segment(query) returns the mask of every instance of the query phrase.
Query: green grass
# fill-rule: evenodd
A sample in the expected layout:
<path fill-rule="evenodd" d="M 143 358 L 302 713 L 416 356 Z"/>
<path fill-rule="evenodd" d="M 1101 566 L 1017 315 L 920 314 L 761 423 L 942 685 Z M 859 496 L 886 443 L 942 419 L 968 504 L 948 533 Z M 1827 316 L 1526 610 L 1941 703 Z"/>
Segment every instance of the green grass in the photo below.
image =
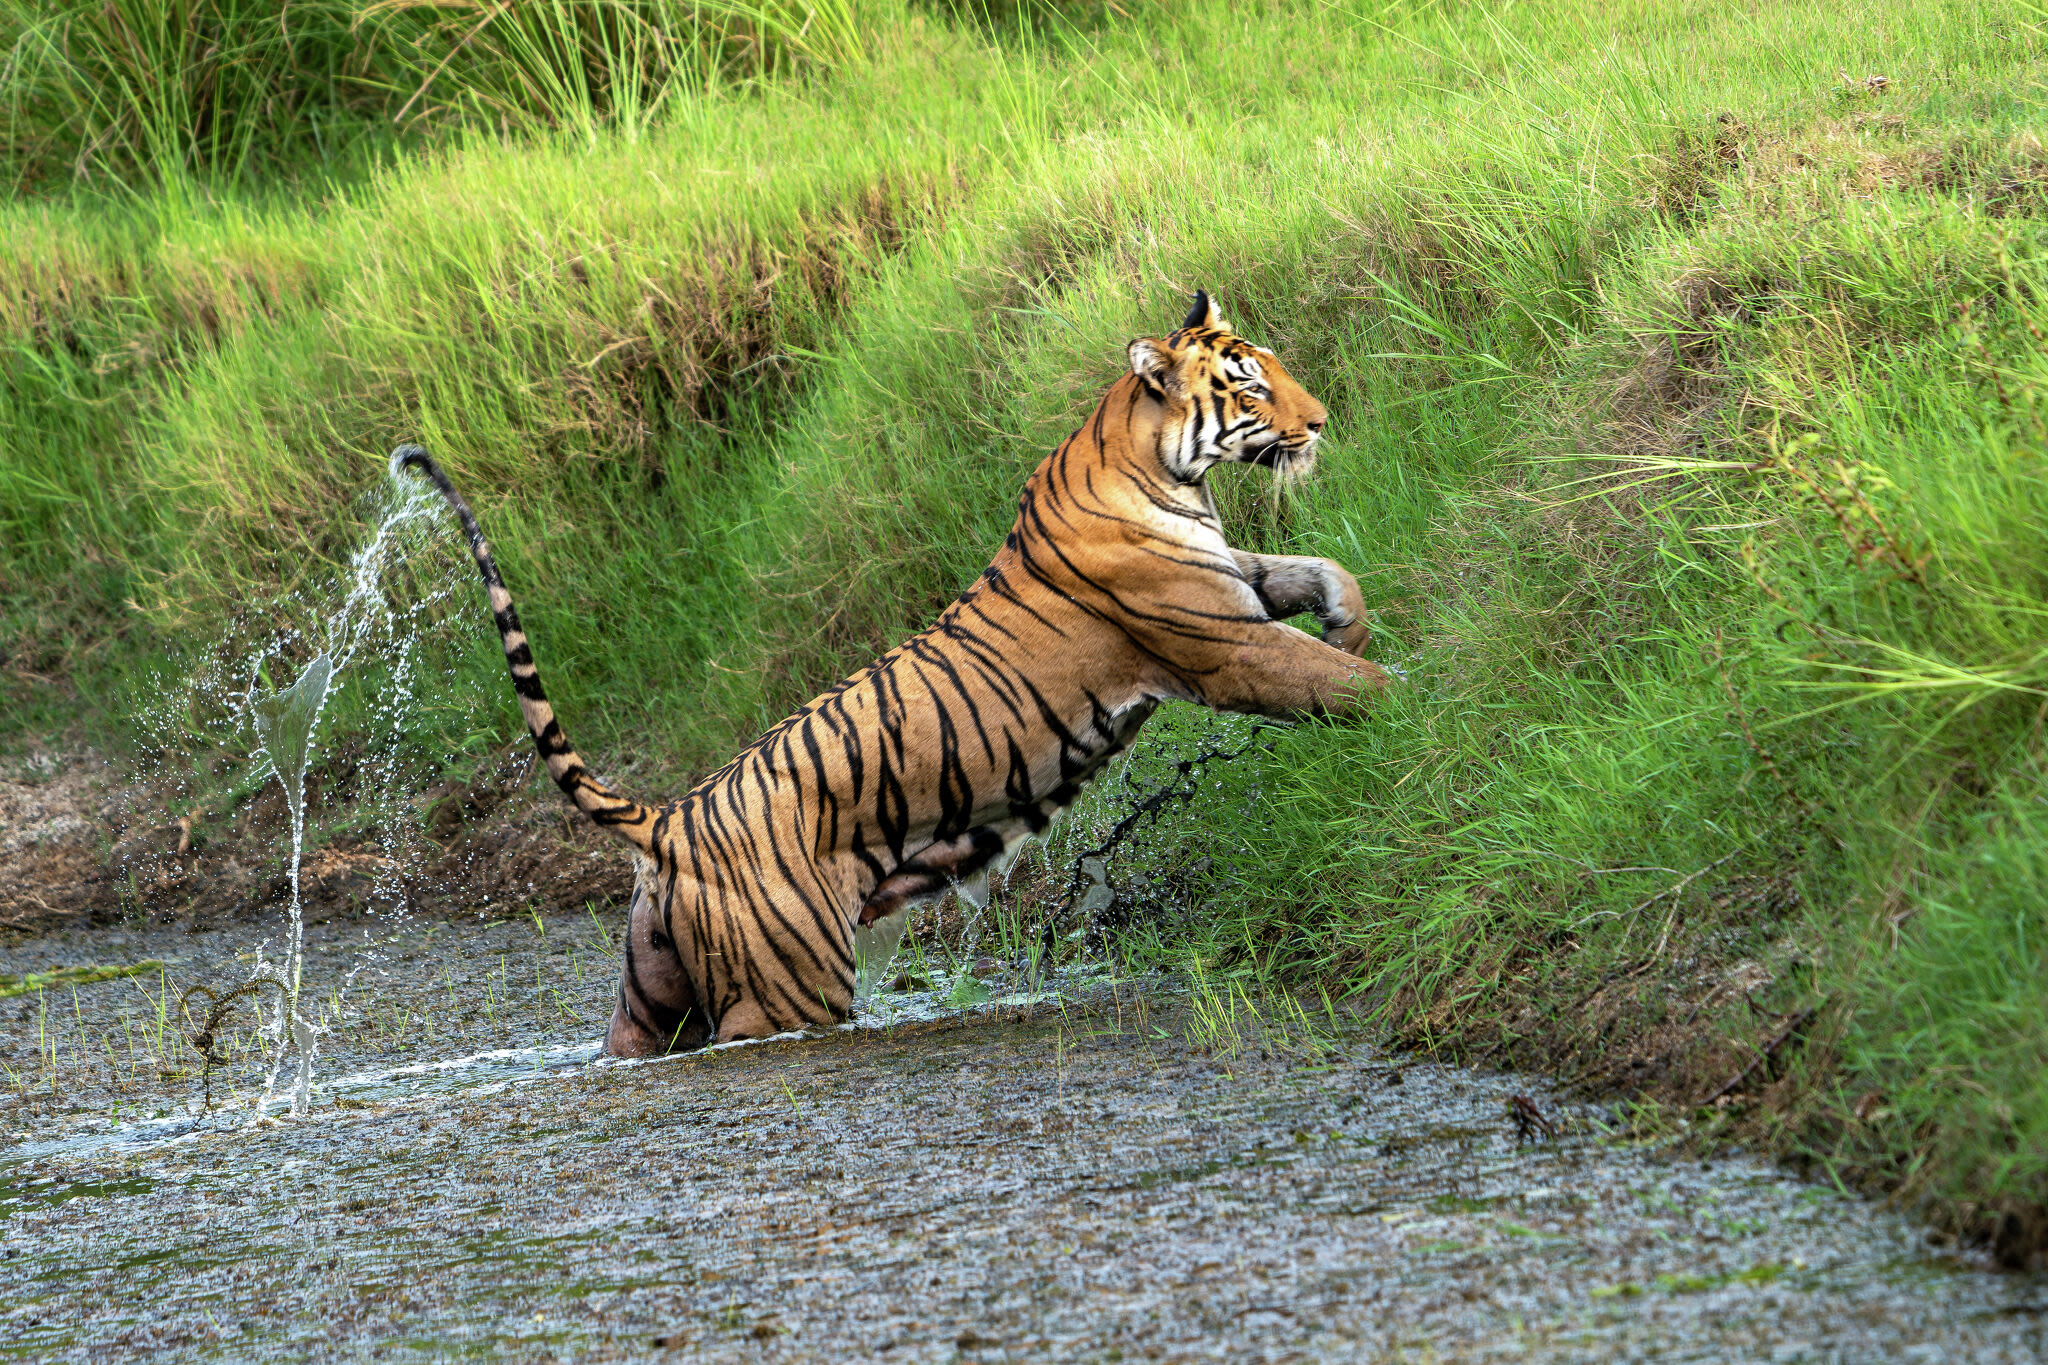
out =
<path fill-rule="evenodd" d="M 826 70 L 862 56 L 873 31 L 845 0 L 541 0 L 515 5 L 418 4 L 411 0 L 0 0 L 0 72 L 9 94 L 0 129 L 0 162 L 16 185 L 40 188 L 68 180 L 120 185 L 203 176 L 211 183 L 243 186 L 353 178 L 396 151 L 444 141 L 451 132 L 560 130 L 590 140 L 606 127 L 640 128 L 664 119 L 673 100 L 797 70 Z"/>
<path fill-rule="evenodd" d="M 646 792 L 674 790 L 821 685 L 926 621 L 1000 543 L 1020 480 L 1115 376 L 1127 337 L 1168 327 L 1201 284 L 1329 403 L 1333 438 L 1318 479 L 1283 502 L 1250 477 L 1223 489 L 1242 543 L 1338 557 L 1360 575 L 1384 657 L 1412 676 L 1369 725 L 1303 728 L 1221 772 L 1170 853 L 1214 869 L 1176 932 L 1214 971 L 1321 982 L 1419 1042 L 1555 1066 L 1600 991 L 1634 991 L 1624 1030 L 1688 1027 L 1717 1040 L 1658 1092 L 1683 1110 L 1804 1009 L 1813 1022 L 1732 1094 L 1751 1135 L 1971 1212 L 2048 1195 L 2044 723 L 2048 716 L 2047 209 L 2040 14 L 2023 4 L 1544 4 L 1181 6 L 1021 24 L 939 10 L 860 9 L 831 53 L 735 77 L 719 65 L 630 108 L 581 96 L 512 122 L 499 75 L 435 137 L 323 178 L 293 143 L 131 175 L 110 195 L 65 187 L 0 208 L 0 685 L 23 730 L 114 744 L 150 668 L 263 616 L 278 592 L 332 570 L 393 442 L 424 439 L 479 504 L 578 744 Z M 452 625 L 441 647 L 463 697 L 419 742 L 447 758 L 513 737 L 491 650 Z M 1157 754 L 1202 728 L 1182 712 L 1158 720 Z M 1710 989 L 1749 961 L 1749 995 Z"/>

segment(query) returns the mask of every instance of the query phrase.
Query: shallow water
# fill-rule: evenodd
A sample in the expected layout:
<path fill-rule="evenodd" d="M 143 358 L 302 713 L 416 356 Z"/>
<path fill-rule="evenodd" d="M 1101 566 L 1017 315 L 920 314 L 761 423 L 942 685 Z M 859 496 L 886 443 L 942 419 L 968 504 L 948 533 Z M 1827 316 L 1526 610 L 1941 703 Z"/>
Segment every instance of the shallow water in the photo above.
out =
<path fill-rule="evenodd" d="M 1252 1030 L 1219 1038 L 1192 1026 L 1187 1000 L 1131 983 L 1074 985 L 1065 1004 L 1023 1003 L 630 1065 L 592 1059 L 610 978 L 567 966 L 592 937 L 554 921 L 391 940 L 357 1000 L 363 1018 L 433 1000 L 451 1018 L 433 1039 L 345 1024 L 313 1116 L 248 1127 L 249 1107 L 195 1117 L 196 1078 L 94 1091 L 83 1071 L 57 1080 L 68 1103 L 12 1101 L 0 1115 L 16 1145 L 0 1154 L 0 1355 L 37 1359 L 746 1359 L 1717 1360 L 2039 1359 L 2048 1286 L 1933 1247 L 1912 1221 L 1753 1163 L 1678 1161 L 1603 1135 L 1600 1111 L 1557 1103 L 1530 1079 L 1398 1063 L 1363 1038 Z M 228 940 L 136 938 L 127 948 L 200 974 Z M 1563 1134 L 1518 1145 L 1504 1101 L 1532 1094 Z M 78 945 L 41 944 L 0 956 L 1 971 L 77 955 Z M 544 995 L 558 966 L 576 988 L 536 1007 L 508 986 L 525 972 Z M 117 982 L 79 991 L 80 1018 L 115 1011 Z M 492 979 L 508 987 L 497 1008 L 464 1019 L 460 1005 Z M 131 1108 L 179 1110 L 138 1120 L 104 1112 L 117 1092 Z M 904 1016 L 938 1012 L 928 998 L 895 1002 Z"/>

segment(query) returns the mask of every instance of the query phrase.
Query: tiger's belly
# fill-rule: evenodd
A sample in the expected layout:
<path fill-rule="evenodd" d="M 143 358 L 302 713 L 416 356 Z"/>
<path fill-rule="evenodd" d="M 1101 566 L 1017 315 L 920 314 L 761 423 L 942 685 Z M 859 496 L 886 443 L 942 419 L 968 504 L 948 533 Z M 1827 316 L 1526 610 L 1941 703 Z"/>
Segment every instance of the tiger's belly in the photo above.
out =
<path fill-rule="evenodd" d="M 1032 837 L 1043 834 L 1058 815 L 1074 803 L 1113 758 L 1125 750 L 1157 705 L 1148 697 L 1090 725 L 1084 733 L 1097 742 L 1078 755 L 1068 741 L 1054 762 L 1045 763 L 1021 781 L 1015 768 L 999 783 L 991 776 L 990 785 L 1001 790 L 1001 798 L 977 807 L 967 830 L 942 838 L 936 822 L 925 825 L 921 839 L 905 840 L 905 859 L 876 885 L 859 909 L 857 923 L 869 929 L 951 891 L 977 909 L 985 905 L 989 878 L 1004 876 Z"/>

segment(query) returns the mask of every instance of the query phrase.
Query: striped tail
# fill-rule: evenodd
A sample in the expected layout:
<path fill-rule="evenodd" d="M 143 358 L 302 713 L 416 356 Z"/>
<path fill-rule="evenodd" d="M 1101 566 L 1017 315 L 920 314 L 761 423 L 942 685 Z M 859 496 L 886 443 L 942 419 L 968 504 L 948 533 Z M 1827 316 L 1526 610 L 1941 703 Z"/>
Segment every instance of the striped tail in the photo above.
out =
<path fill-rule="evenodd" d="M 654 857 L 656 812 L 610 789 L 591 775 L 566 738 L 545 695 L 527 638 L 489 547 L 469 507 L 437 463 L 417 444 L 402 444 L 393 451 L 389 464 L 395 478 L 410 466 L 419 468 L 442 494 L 456 514 L 482 576 L 504 648 L 512 681 L 526 725 L 551 778 L 578 808 L 599 824 L 626 839 L 643 855 Z"/>

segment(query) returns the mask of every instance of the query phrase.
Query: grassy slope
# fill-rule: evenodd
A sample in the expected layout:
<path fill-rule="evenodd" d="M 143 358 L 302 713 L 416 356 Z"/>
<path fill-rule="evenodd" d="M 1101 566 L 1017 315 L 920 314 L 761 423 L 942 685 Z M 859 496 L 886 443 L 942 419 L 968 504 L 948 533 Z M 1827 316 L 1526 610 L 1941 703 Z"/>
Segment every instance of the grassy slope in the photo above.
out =
<path fill-rule="evenodd" d="M 1114 375 L 1125 337 L 1171 325 L 1182 289 L 1206 283 L 1330 402 L 1336 439 L 1319 481 L 1281 505 L 1244 482 L 1225 490 L 1245 541 L 1341 558 L 1361 573 L 1383 644 L 1416 680 L 1371 727 L 1298 730 L 1269 759 L 1221 772 L 1173 856 L 1214 860 L 1190 937 L 1218 960 L 1342 982 L 1416 1037 L 1698 1102 L 1781 1033 L 1788 1041 L 1712 1112 L 1788 1146 L 1972 1210 L 2037 1208 L 2048 1190 L 2043 988 L 2048 817 L 2042 806 L 2048 492 L 2040 462 L 2048 265 L 2035 17 L 2001 6 L 1553 4 L 1447 7 L 1371 20 L 1320 8 L 1196 7 L 1006 51 L 930 23 L 894 20 L 872 64 L 745 98 L 688 102 L 638 141 L 473 149 L 411 161 L 330 202 L 236 211 L 169 194 L 134 207 L 14 205 L 5 214 L 0 495 L 9 699 L 39 723 L 111 727 L 123 675 L 346 544 L 350 501 L 393 439 L 421 433 L 474 489 L 523 596 L 555 692 L 586 751 L 636 755 L 642 786 L 670 785 L 922 619 L 977 570 L 1007 525 L 1014 486 Z"/>

